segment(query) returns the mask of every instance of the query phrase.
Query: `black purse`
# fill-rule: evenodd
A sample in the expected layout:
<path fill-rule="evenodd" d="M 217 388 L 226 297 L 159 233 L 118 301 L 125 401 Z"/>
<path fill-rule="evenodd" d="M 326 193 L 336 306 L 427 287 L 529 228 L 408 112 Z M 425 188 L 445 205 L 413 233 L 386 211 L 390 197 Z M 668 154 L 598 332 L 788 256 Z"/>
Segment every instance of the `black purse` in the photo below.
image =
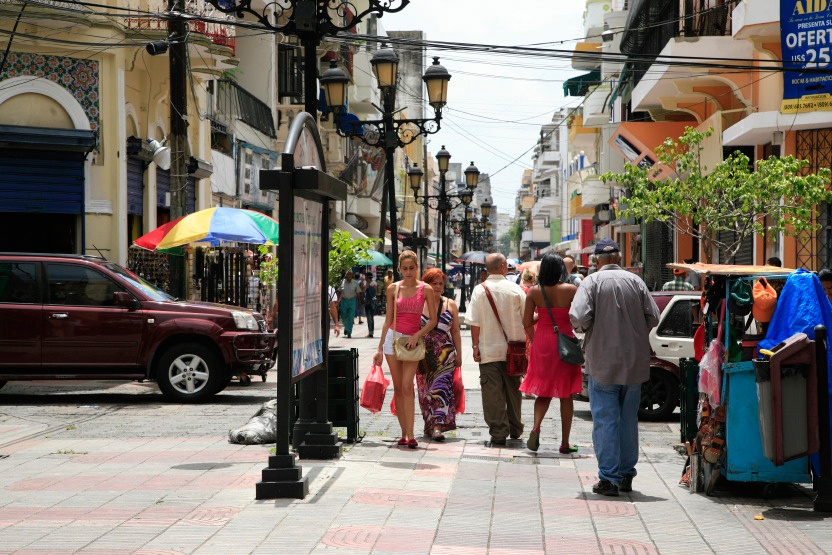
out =
<path fill-rule="evenodd" d="M 548 298 L 542 285 L 539 285 L 540 289 L 544 299 L 548 313 L 553 324 L 555 333 L 558 341 L 558 352 L 560 360 L 567 364 L 578 365 L 583 365 L 585 361 L 580 342 L 580 340 L 574 337 L 571 337 L 560 332 L 553 316 Z"/>

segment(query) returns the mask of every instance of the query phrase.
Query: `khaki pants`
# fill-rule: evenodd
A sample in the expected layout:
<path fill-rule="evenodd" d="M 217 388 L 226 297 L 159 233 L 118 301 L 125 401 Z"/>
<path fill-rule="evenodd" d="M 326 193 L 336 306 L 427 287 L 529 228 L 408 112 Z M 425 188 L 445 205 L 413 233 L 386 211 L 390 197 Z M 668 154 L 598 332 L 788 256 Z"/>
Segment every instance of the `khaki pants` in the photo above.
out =
<path fill-rule="evenodd" d="M 479 364 L 484 417 L 492 440 L 504 440 L 509 436 L 521 437 L 524 429 L 524 425 L 521 419 L 521 406 L 522 400 L 519 388 L 522 381 L 522 376 L 506 376 L 506 361 Z"/>

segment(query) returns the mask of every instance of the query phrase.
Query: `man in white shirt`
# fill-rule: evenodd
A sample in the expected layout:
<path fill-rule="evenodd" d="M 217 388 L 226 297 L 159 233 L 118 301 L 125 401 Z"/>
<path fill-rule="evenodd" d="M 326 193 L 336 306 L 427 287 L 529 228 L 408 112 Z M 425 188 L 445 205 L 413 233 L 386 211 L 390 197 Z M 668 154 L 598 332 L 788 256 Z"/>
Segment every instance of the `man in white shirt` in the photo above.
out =
<path fill-rule="evenodd" d="M 486 258 L 487 280 L 475 287 L 466 314 L 466 320 L 471 327 L 474 359 L 479 365 L 484 417 L 488 426 L 493 446 L 505 445 L 507 436 L 516 439 L 521 437 L 524 427 L 521 417 L 521 394 L 519 390 L 522 376 L 506 376 L 507 336 L 510 341 L 524 341 L 525 335 L 522 320 L 526 295 L 520 286 L 506 279 L 507 265 L 505 256 L 499 253 L 492 253 Z M 485 291 L 486 286 L 493 299 L 503 327 L 498 322 Z"/>
<path fill-rule="evenodd" d="M 565 265 L 567 273 L 566 279 L 566 283 L 568 283 L 579 287 L 582 281 L 583 277 L 577 272 L 576 267 L 575 259 L 571 256 L 564 256 L 562 259 Z"/>

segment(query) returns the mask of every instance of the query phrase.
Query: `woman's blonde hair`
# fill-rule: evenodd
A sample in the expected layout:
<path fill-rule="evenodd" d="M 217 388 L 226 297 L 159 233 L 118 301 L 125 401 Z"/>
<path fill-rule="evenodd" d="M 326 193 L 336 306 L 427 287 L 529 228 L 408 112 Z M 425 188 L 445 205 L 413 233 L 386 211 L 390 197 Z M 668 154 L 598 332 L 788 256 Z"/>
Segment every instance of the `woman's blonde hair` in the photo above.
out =
<path fill-rule="evenodd" d="M 399 256 L 399 263 L 400 267 L 404 261 L 411 258 L 418 267 L 418 258 L 415 252 L 408 250 L 404 250 Z"/>
<path fill-rule="evenodd" d="M 537 271 L 531 268 L 525 268 L 522 273 L 522 280 L 525 282 L 535 282 L 537 279 Z"/>

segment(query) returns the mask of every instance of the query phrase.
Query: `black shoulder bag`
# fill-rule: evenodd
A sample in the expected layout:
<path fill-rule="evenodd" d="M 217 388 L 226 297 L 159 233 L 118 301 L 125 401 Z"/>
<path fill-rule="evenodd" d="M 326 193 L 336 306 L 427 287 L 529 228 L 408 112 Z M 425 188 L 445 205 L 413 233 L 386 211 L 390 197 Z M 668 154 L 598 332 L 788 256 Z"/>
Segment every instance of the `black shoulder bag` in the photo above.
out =
<path fill-rule="evenodd" d="M 554 327 L 554 331 L 557 337 L 559 359 L 565 363 L 575 365 L 583 365 L 585 361 L 581 348 L 579 339 L 564 334 L 560 332 L 553 316 L 548 298 L 543 286 L 539 285 L 549 315 Z"/>

